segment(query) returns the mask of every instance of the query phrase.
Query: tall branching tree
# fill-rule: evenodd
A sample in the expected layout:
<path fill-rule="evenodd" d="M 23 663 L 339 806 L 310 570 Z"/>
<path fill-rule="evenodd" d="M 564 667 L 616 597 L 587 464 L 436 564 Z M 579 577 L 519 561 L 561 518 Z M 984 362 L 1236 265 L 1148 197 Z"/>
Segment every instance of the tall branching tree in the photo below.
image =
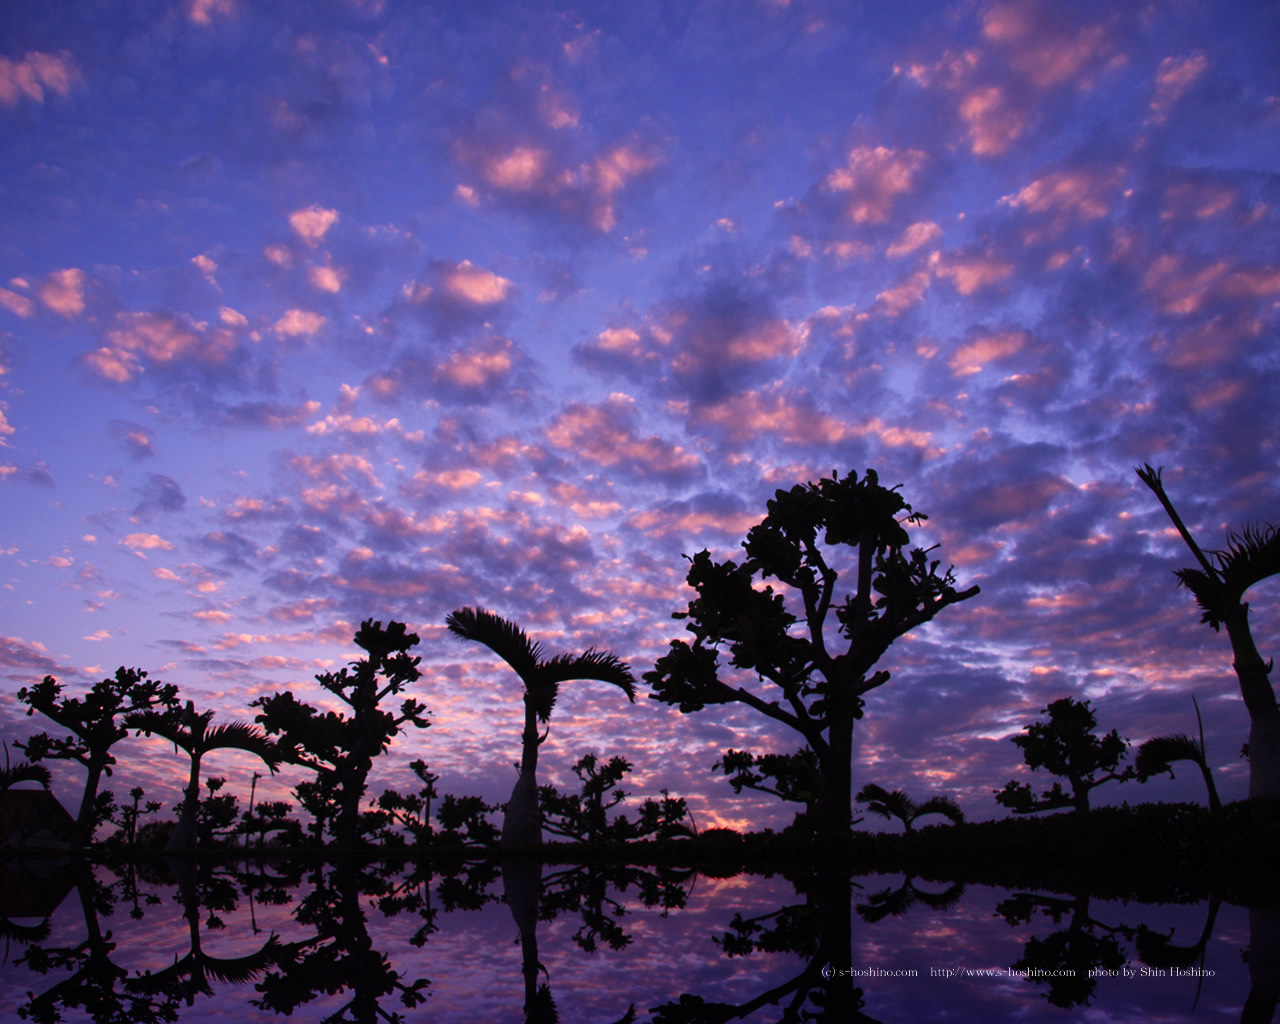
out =
<path fill-rule="evenodd" d="M 504 848 L 532 848 L 540 845 L 542 829 L 536 774 L 539 747 L 547 739 L 550 717 L 562 683 L 577 680 L 605 682 L 621 689 L 632 703 L 635 698 L 635 682 L 628 665 L 611 653 L 592 648 L 579 655 L 560 654 L 547 659 L 540 643 L 531 640 L 519 626 L 485 609 L 465 607 L 452 612 L 445 620 L 449 630 L 462 639 L 482 644 L 505 661 L 521 679 L 525 711 L 519 774 L 504 816 L 502 843 Z"/>
<path fill-rule="evenodd" d="M 380 621 L 365 620 L 353 638 L 368 656 L 337 672 L 316 676 L 322 687 L 345 703 L 352 713 L 321 712 L 286 692 L 257 699 L 250 705 L 262 709 L 255 719 L 276 740 L 277 760 L 309 768 L 317 774 L 317 787 L 327 800 L 336 803 L 332 834 L 338 847 L 353 848 L 360 834 L 360 804 L 374 760 L 405 727 L 427 728 L 427 709 L 415 699 L 404 699 L 397 714 L 379 707 L 384 698 L 400 694 L 407 685 L 419 678 L 418 659 L 407 652 L 420 640 L 401 623 L 390 621 L 384 630 Z"/>
<path fill-rule="evenodd" d="M 921 817 L 933 814 L 942 815 L 954 824 L 963 824 L 965 820 L 963 812 L 958 803 L 951 796 L 934 796 L 918 803 L 902 790 L 888 791 L 875 784 L 866 784 L 859 791 L 855 799 L 860 803 L 866 803 L 868 811 L 888 820 L 895 818 L 901 820 L 907 832 L 914 831 L 914 823 Z"/>
<path fill-rule="evenodd" d="M 28 716 L 37 711 L 72 734 L 68 737 L 55 737 L 43 732 L 15 745 L 33 762 L 48 759 L 72 760 L 82 765 L 87 772 L 83 794 L 76 820 L 77 839 L 81 846 L 91 842 L 103 805 L 98 792 L 103 775 L 110 776 L 115 760 L 110 749 L 129 734 L 124 720 L 127 715 L 140 712 L 175 709 L 178 703 L 178 687 L 148 678 L 146 671 L 120 667 L 113 677 L 94 684 L 83 698 L 62 696 L 63 686 L 51 676 L 46 676 L 39 684 L 19 690 L 17 699 L 28 707 Z"/>
<path fill-rule="evenodd" d="M 1280 529 L 1273 525 L 1247 526 L 1240 532 L 1228 531 L 1226 550 L 1202 550 L 1168 497 L 1161 478 L 1162 470 L 1146 464 L 1135 473 L 1152 490 L 1200 567 L 1174 570 L 1179 583 L 1191 591 L 1203 612 L 1202 620 L 1218 632 L 1225 625 L 1234 656 L 1234 667 L 1251 723 L 1248 744 L 1250 768 L 1249 798 L 1280 799 L 1280 711 L 1270 677 L 1274 659 L 1264 662 L 1256 646 L 1249 623 L 1249 606 L 1243 597 L 1252 586 L 1280 573 Z"/>
<path fill-rule="evenodd" d="M 763 521 L 751 528 L 743 545 L 746 560 L 715 562 L 706 550 L 692 557 L 687 580 L 698 596 L 676 618 L 685 619 L 694 642 L 677 639 L 646 677 L 657 699 L 691 713 L 713 704 L 740 703 L 798 732 L 817 759 L 821 783 L 816 805 L 817 831 L 830 836 L 847 836 L 851 823 L 851 772 L 853 724 L 862 717 L 865 694 L 889 680 L 889 671 L 873 669 L 895 640 L 932 619 L 946 607 L 979 594 L 978 586 L 957 590 L 953 572 L 929 557 L 931 549 L 911 548 L 906 526 L 928 518 L 912 509 L 895 488 L 882 487 L 874 470 L 862 478 L 833 476 L 777 492 Z M 852 560 L 851 587 L 839 594 L 841 559 Z M 766 583 L 772 578 L 787 588 L 782 594 Z M 752 674 L 764 689 L 747 688 Z"/>
<path fill-rule="evenodd" d="M 187 754 L 190 761 L 189 781 L 185 789 L 181 813 L 167 846 L 169 853 L 190 851 L 196 845 L 201 763 L 205 754 L 215 750 L 233 749 L 256 755 L 274 772 L 279 762 L 275 744 L 256 727 L 240 721 L 210 726 L 213 710 L 196 713 L 193 702 L 187 701 L 185 708 L 162 713 L 150 711 L 131 714 L 125 717 L 125 725 L 147 735 L 156 734 L 168 740 Z"/>

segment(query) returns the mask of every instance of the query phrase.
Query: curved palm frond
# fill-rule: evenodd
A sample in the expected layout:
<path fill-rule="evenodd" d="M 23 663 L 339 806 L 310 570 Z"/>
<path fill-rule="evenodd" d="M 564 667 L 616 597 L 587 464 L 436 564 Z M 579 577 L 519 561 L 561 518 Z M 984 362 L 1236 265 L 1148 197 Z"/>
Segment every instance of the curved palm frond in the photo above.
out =
<path fill-rule="evenodd" d="M 963 824 L 965 820 L 964 814 L 958 803 L 952 796 L 934 796 L 924 801 L 916 807 L 914 817 L 918 818 L 927 814 L 940 814 L 955 824 Z"/>
<path fill-rule="evenodd" d="M 1140 745 L 1135 761 L 1137 776 L 1140 781 L 1145 781 L 1149 778 L 1167 771 L 1172 775 L 1172 761 L 1187 760 L 1200 764 L 1204 762 L 1205 754 L 1198 741 L 1185 734 L 1178 734 L 1170 736 L 1151 738 Z"/>
<path fill-rule="evenodd" d="M 242 722 L 232 722 L 217 725 L 209 729 L 204 735 L 202 745 L 204 751 L 216 749 L 236 749 L 257 755 L 274 772 L 282 760 L 280 751 L 275 743 L 271 740 L 256 726 Z"/>
<path fill-rule="evenodd" d="M 48 791 L 51 783 L 51 772 L 47 766 L 40 764 L 35 764 L 25 761 L 20 761 L 10 767 L 0 769 L 0 793 L 21 782 L 35 782 Z"/>
<path fill-rule="evenodd" d="M 1232 604 L 1231 595 L 1215 572 L 1211 573 L 1192 568 L 1183 568 L 1174 571 L 1180 585 L 1185 586 L 1192 594 L 1203 613 L 1201 620 L 1218 630 L 1226 617 Z"/>
<path fill-rule="evenodd" d="M 1238 601 L 1249 587 L 1271 576 L 1280 574 L 1280 529 L 1270 523 L 1264 526 L 1248 525 L 1241 532 L 1227 531 L 1228 548 L 1210 552 L 1217 563 L 1224 585 L 1234 599 Z"/>
<path fill-rule="evenodd" d="M 461 639 L 481 643 L 504 660 L 527 684 L 532 681 L 542 656 L 542 646 L 530 639 L 522 628 L 498 615 L 481 608 L 463 607 L 449 614 L 446 619 L 446 627 Z"/>
<path fill-rule="evenodd" d="M 628 664 L 611 653 L 591 648 L 582 654 L 574 656 L 562 654 L 540 664 L 537 669 L 537 681 L 542 684 L 554 684 L 574 680 L 587 680 L 605 682 L 621 688 L 626 694 L 629 700 L 634 703 L 636 690 L 634 678 Z"/>
<path fill-rule="evenodd" d="M 866 784 L 860 789 L 855 798 L 858 803 L 867 803 L 870 812 L 889 820 L 896 817 L 906 824 L 917 814 L 916 805 L 904 791 L 900 790 L 890 792 L 875 784 Z"/>
<path fill-rule="evenodd" d="M 149 736 L 155 734 L 167 740 L 189 753 L 195 744 L 196 738 L 191 729 L 184 725 L 178 715 L 172 712 L 159 712 L 149 710 L 129 713 L 123 717 L 122 721 L 125 727 L 137 730 Z"/>

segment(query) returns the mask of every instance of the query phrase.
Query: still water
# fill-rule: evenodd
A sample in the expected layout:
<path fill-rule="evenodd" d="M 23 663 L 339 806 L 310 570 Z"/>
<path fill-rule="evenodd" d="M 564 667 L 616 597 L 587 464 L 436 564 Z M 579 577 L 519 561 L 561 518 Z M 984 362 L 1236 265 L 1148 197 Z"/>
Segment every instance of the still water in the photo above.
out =
<path fill-rule="evenodd" d="M 0 1019 L 51 1021 L 239 1020 L 645 1022 L 796 1021 L 1204 1021 L 1269 1019 L 1274 1004 L 1256 987 L 1249 1010 L 1251 929 L 1270 929 L 1269 913 L 1221 903 L 1160 904 L 1098 899 L 1086 893 L 1038 893 L 914 880 L 902 876 L 762 875 L 711 877 L 686 870 L 523 864 L 433 866 L 300 866 L 277 864 L 249 866 L 83 870 L 58 876 L 46 865 L 36 877 L 10 864 L 2 869 Z"/>

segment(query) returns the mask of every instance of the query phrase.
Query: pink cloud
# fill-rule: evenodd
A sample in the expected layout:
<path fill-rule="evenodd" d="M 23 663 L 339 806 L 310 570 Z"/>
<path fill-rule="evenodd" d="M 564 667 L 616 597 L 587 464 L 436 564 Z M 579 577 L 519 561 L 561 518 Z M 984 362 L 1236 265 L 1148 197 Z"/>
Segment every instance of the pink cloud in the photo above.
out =
<path fill-rule="evenodd" d="M 1033 213 L 1053 212 L 1066 217 L 1078 214 L 1081 219 L 1092 220 L 1106 216 L 1112 210 L 1109 193 L 1113 193 L 1124 170 L 1117 169 L 1109 172 L 1080 170 L 1050 172 L 1035 180 L 1017 192 L 1002 199 L 1004 204 L 1023 208 Z"/>
<path fill-rule="evenodd" d="M 313 480 L 345 483 L 356 482 L 381 490 L 383 486 L 378 478 L 373 465 L 366 457 L 352 453 L 333 453 L 323 456 L 295 455 L 286 462 L 289 468 L 299 472 Z"/>
<path fill-rule="evenodd" d="M 544 431 L 548 440 L 553 446 L 606 467 L 624 465 L 643 476 L 686 475 L 701 472 L 701 460 L 682 446 L 665 441 L 655 436 L 640 436 L 633 422 L 636 412 L 634 400 L 627 396 L 614 394 L 606 402 L 593 405 L 575 402 L 554 418 Z"/>
<path fill-rule="evenodd" d="M 956 376 L 968 376 L 980 372 L 987 363 L 1005 359 L 1021 351 L 1030 338 L 1025 331 L 1006 331 L 1001 333 L 981 337 L 957 349 L 948 360 L 948 365 Z"/>
<path fill-rule="evenodd" d="M 1185 93 L 1208 69 L 1208 61 L 1202 53 L 1197 53 L 1184 57 L 1167 57 L 1162 60 L 1157 70 L 1155 94 L 1150 104 L 1148 123 L 1162 123 L 1167 119 L 1172 108 Z"/>
<path fill-rule="evenodd" d="M 771 434 L 788 443 L 833 443 L 845 438 L 851 432 L 846 424 L 811 408 L 804 392 L 798 392 L 795 402 L 776 388 L 768 391 L 749 391 L 698 411 L 694 419 L 700 424 L 711 424 L 722 428 L 728 437 L 737 441 L 747 440 L 762 434 Z"/>
<path fill-rule="evenodd" d="M 74 83 L 79 80 L 80 74 L 70 54 L 66 50 L 57 55 L 32 50 L 16 62 L 0 56 L 0 106 L 15 107 L 23 97 L 36 103 L 43 103 L 47 89 L 63 96 L 68 95 Z"/>
<path fill-rule="evenodd" d="M 340 292 L 347 276 L 345 271 L 330 265 L 312 266 L 308 273 L 308 278 L 312 286 L 318 290 L 332 294 Z"/>
<path fill-rule="evenodd" d="M 823 187 L 828 191 L 840 194 L 845 199 L 847 216 L 857 224 L 876 224 L 888 221 L 895 200 L 911 192 L 916 177 L 926 161 L 926 155 L 920 150 L 896 150 L 882 146 L 872 147 L 856 147 L 850 151 L 846 165 L 832 172 L 824 179 Z"/>
<path fill-rule="evenodd" d="M 936 241 L 941 235 L 941 227 L 933 222 L 927 221 L 914 223 L 905 228 L 895 241 L 889 245 L 885 254 L 891 258 L 897 258 L 915 251 Z"/>
<path fill-rule="evenodd" d="M 991 6 L 983 16 L 983 34 L 987 39 L 1009 47 L 1011 66 L 1025 76 L 1038 88 L 1044 89 L 1081 77 L 1084 71 L 1112 54 L 1114 47 L 1108 28 L 1100 23 L 1075 27 L 1050 22 L 1049 14 L 1056 5 L 1042 5 L 1021 0 Z"/>
<path fill-rule="evenodd" d="M 123 538 L 120 543 L 131 550 L 137 552 L 155 550 L 173 550 L 176 545 L 155 534 L 133 533 Z"/>
<path fill-rule="evenodd" d="M 188 16 L 192 22 L 204 26 L 211 25 L 215 16 L 227 18 L 232 17 L 236 12 L 236 5 L 235 0 L 190 0 L 188 11 Z"/>
<path fill-rule="evenodd" d="M 474 391 L 485 389 L 509 374 L 514 364 L 516 350 L 514 344 L 507 338 L 494 338 L 483 348 L 471 348 L 456 350 L 436 368 L 435 375 L 437 381 L 443 381 L 463 390 Z"/>
<path fill-rule="evenodd" d="M 961 117 L 967 125 L 973 154 L 981 156 L 996 156 L 1006 151 L 1025 131 L 1028 123 L 1028 114 L 1024 108 L 1010 99 L 1007 91 L 998 86 L 989 85 L 977 88 L 967 93 L 960 102 L 959 111 Z"/>
<path fill-rule="evenodd" d="M 167 313 L 118 313 L 112 328 L 107 331 L 106 337 L 109 344 L 85 355 L 84 362 L 96 373 L 105 379 L 120 383 L 128 381 L 144 371 L 146 363 L 167 364 L 188 360 L 210 363 L 224 362 L 235 348 L 232 334 L 224 329 L 208 330 L 206 325 L 193 323 L 186 318 Z"/>
<path fill-rule="evenodd" d="M 876 295 L 876 309 L 884 315 L 891 317 L 897 317 L 922 301 L 929 287 L 930 275 L 925 271 L 918 271 L 896 285 Z"/>
<path fill-rule="evenodd" d="M 288 216 L 289 224 L 304 242 L 311 246 L 316 246 L 339 220 L 339 211 L 314 205 L 295 211 Z"/>
<path fill-rule="evenodd" d="M 931 261 L 935 275 L 950 278 L 957 291 L 964 295 L 970 295 L 982 289 L 998 283 L 1011 276 L 1014 269 L 1012 264 L 987 252 L 952 256 L 936 253 Z"/>
<path fill-rule="evenodd" d="M 297 309 L 290 309 L 273 324 L 272 330 L 280 337 L 314 336 L 327 322 L 325 317 L 314 312 Z"/>
<path fill-rule="evenodd" d="M 47 276 L 38 289 L 38 294 L 41 300 L 49 309 L 66 317 L 73 318 L 83 312 L 85 307 L 84 292 L 86 276 L 82 270 L 75 268 L 69 268 L 56 271 Z"/>
<path fill-rule="evenodd" d="M 501 302 L 510 295 L 513 285 L 511 281 L 489 271 L 476 267 L 469 260 L 464 260 L 452 270 L 443 274 L 443 288 L 455 298 L 474 305 L 491 305 Z"/>
<path fill-rule="evenodd" d="M 563 161 L 546 147 L 524 144 L 505 149 L 484 151 L 484 147 L 461 146 L 461 158 L 476 167 L 483 182 L 499 194 L 544 202 L 548 207 L 581 219 L 603 233 L 611 233 L 617 225 L 616 197 L 633 181 L 653 171 L 662 161 L 658 154 L 633 143 L 626 143 L 604 150 L 591 159 L 573 166 Z M 454 192 L 467 205 L 476 205 L 480 198 L 474 186 L 462 182 Z"/>
<path fill-rule="evenodd" d="M 15 315 L 24 318 L 32 316 L 34 312 L 34 305 L 31 300 L 22 295 L 4 288 L 0 288 L 0 305 Z"/>

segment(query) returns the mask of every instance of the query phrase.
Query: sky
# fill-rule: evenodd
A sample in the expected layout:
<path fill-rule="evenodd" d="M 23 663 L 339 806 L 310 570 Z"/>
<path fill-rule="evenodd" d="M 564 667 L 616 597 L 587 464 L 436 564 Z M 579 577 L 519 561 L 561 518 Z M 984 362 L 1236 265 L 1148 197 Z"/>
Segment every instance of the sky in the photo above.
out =
<path fill-rule="evenodd" d="M 1227 527 L 1279 520 L 1280 5 L 1249 2 L 897 2 L 406 3 L 393 0 L 9 0 L 0 17 L 0 731 L 19 738 L 45 726 L 23 716 L 15 692 L 51 673 L 75 694 L 121 665 L 145 668 L 224 720 L 251 717 L 250 700 L 286 689 L 323 705 L 314 677 L 357 657 L 351 637 L 363 619 L 405 621 L 417 634 L 431 728 L 400 739 L 379 766 L 378 784 L 410 785 L 407 761 L 424 757 L 448 791 L 504 799 L 514 779 L 522 708 L 517 680 L 494 656 L 445 632 L 448 611 L 478 604 L 522 625 L 551 652 L 607 648 L 643 673 L 683 629 L 685 555 L 732 556 L 776 489 L 871 467 L 930 520 L 912 534 L 981 593 L 894 645 L 856 734 L 854 783 L 954 795 L 972 819 L 1004 816 L 991 793 L 1024 773 L 1012 736 L 1060 696 L 1091 700 L 1102 726 L 1133 740 L 1195 729 L 1195 695 L 1224 800 L 1246 795 L 1246 721 L 1225 636 L 1214 634 L 1171 572 L 1191 559 L 1133 467 L 1151 462 L 1205 547 L 1222 547 Z M 540 779 L 565 786 L 581 753 L 628 757 L 632 793 L 685 795 L 700 826 L 780 827 L 793 813 L 765 795 L 736 795 L 710 768 L 725 748 L 794 751 L 800 740 L 741 707 L 690 714 L 595 683 L 564 687 L 540 761 Z M 186 768 L 162 742 L 127 741 L 113 786 L 174 793 Z M 1251 592 L 1254 633 L 1265 658 L 1280 648 L 1280 583 Z M 1099 789 L 1101 800 L 1204 799 L 1198 778 Z M 205 762 L 244 792 L 254 764 L 221 754 Z M 58 783 L 73 806 L 80 777 L 73 769 Z"/>

